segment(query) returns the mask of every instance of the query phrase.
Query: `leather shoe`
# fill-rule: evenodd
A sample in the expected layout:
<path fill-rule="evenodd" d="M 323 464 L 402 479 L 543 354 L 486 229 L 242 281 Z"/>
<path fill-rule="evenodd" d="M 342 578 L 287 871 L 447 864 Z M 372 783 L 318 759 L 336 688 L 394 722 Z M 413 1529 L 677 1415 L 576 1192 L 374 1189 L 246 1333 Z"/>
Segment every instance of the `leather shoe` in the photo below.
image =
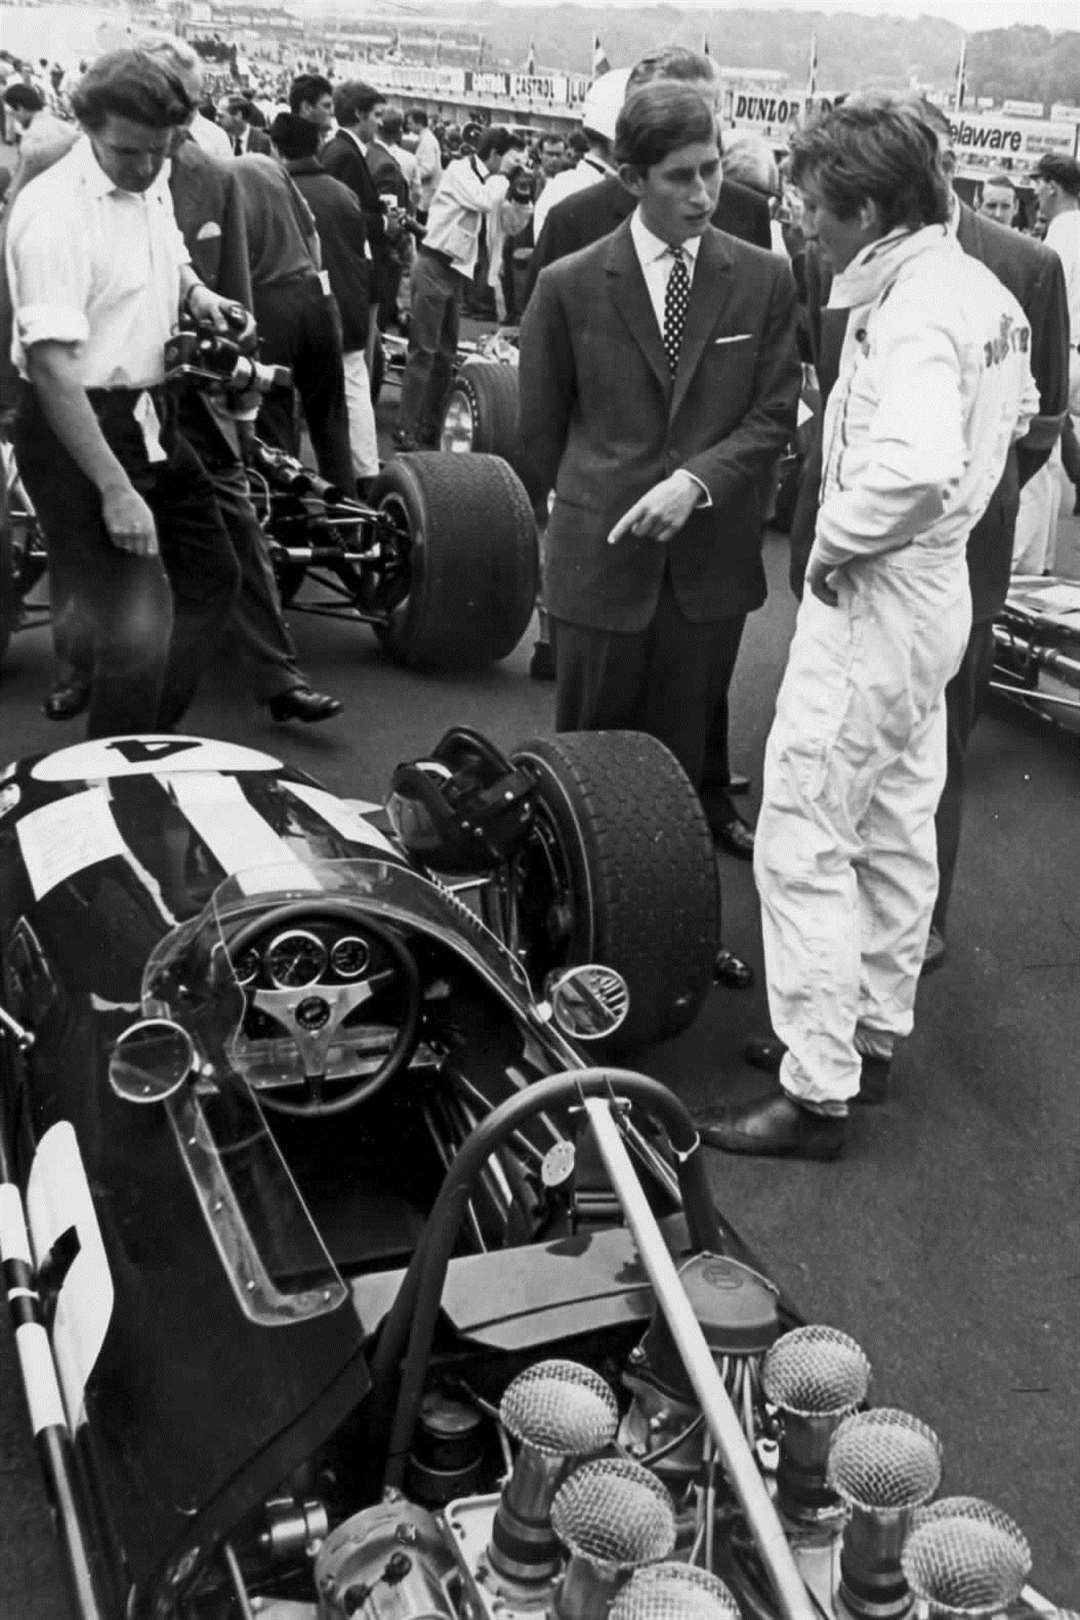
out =
<path fill-rule="evenodd" d="M 887 1102 L 891 1064 L 890 1059 L 864 1056 L 861 1062 L 860 1090 L 851 1101 L 864 1106 L 876 1106 Z M 751 1066 L 768 1073 L 778 1074 L 787 1048 L 785 1043 L 777 1036 L 771 1035 L 749 1037 L 743 1048 L 744 1060 Z"/>
<path fill-rule="evenodd" d="M 754 971 L 748 963 L 731 951 L 721 948 L 717 953 L 714 963 L 714 982 L 731 989 L 740 990 L 752 987 L 755 981 Z"/>
<path fill-rule="evenodd" d="M 296 686 L 270 699 L 268 707 L 273 720 L 281 722 L 293 719 L 308 723 L 316 723 L 338 716 L 344 708 L 340 700 L 329 695 L 316 692 L 306 686 Z"/>
<path fill-rule="evenodd" d="M 814 1114 L 781 1091 L 775 1091 L 742 1105 L 721 1108 L 699 1125 L 701 1139 L 707 1145 L 729 1153 L 763 1156 L 827 1160 L 835 1159 L 843 1152 L 847 1138 L 848 1118 Z"/>
<path fill-rule="evenodd" d="M 752 861 L 754 850 L 754 831 L 742 818 L 737 817 L 713 829 L 714 845 L 725 852 L 745 861 Z"/>
<path fill-rule="evenodd" d="M 76 717 L 88 708 L 91 695 L 90 683 L 78 676 L 70 675 L 58 681 L 50 690 L 43 702 L 42 709 L 47 718 L 54 721 L 63 721 Z"/>
<path fill-rule="evenodd" d="M 947 953 L 946 941 L 943 935 L 935 926 L 931 925 L 920 971 L 920 976 L 926 976 L 934 972 L 944 964 Z"/>

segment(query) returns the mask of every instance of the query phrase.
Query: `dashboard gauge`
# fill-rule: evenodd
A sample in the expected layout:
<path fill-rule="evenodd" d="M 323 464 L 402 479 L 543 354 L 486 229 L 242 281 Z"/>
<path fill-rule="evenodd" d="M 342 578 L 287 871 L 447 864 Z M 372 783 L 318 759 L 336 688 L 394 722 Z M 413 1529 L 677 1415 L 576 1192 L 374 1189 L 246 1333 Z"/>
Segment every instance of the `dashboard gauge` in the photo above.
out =
<path fill-rule="evenodd" d="M 246 947 L 232 963 L 235 976 L 239 984 L 246 986 L 254 982 L 260 970 L 261 960 L 258 950 L 253 947 Z"/>
<path fill-rule="evenodd" d="M 370 962 L 371 952 L 367 941 L 357 935 L 344 935 L 335 942 L 330 952 L 330 963 L 335 972 L 343 979 L 355 979 L 361 977 L 367 970 Z"/>
<path fill-rule="evenodd" d="M 327 950 L 322 941 L 314 934 L 306 930 L 297 929 L 282 932 L 269 943 L 263 961 L 268 976 L 278 988 L 287 989 L 309 985 L 320 979 L 327 965 Z"/>

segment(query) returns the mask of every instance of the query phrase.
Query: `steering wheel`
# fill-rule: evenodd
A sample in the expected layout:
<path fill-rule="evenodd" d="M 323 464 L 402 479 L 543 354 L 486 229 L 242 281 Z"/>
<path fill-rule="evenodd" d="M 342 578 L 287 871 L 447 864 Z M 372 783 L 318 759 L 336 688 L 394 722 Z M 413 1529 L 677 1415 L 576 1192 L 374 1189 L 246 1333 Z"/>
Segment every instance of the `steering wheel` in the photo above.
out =
<path fill-rule="evenodd" d="M 233 963 L 258 938 L 297 921 L 344 921 L 377 942 L 393 960 L 393 966 L 350 983 L 334 984 L 319 981 L 289 988 L 244 988 L 248 1004 L 267 1014 L 294 1037 L 303 1062 L 307 1095 L 303 1101 L 290 1102 L 261 1090 L 260 1102 L 269 1109 L 296 1117 L 327 1117 L 344 1112 L 368 1100 L 394 1077 L 408 1060 L 417 1039 L 421 1012 L 420 976 L 412 954 L 390 929 L 374 922 L 352 901 L 330 898 L 319 901 L 303 900 L 281 904 L 245 923 L 228 941 L 229 956 Z M 405 1012 L 390 1050 L 374 1073 L 366 1075 L 331 1098 L 325 1092 L 328 1055 L 334 1038 L 346 1018 L 389 983 L 397 983 L 405 994 Z"/>

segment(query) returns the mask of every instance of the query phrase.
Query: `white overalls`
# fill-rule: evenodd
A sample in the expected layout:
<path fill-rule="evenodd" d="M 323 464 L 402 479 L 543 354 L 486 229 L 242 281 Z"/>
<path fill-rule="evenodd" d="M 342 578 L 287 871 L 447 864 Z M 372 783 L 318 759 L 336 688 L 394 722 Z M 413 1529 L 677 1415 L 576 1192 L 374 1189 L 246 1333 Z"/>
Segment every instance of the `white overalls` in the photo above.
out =
<path fill-rule="evenodd" d="M 852 309 L 840 371 L 825 416 L 822 494 L 813 555 L 831 566 L 840 603 L 832 608 L 805 591 L 766 749 L 763 807 L 757 824 L 755 874 L 761 899 L 769 1002 L 773 1028 L 787 1046 L 780 1081 L 789 1095 L 827 1112 L 844 1112 L 860 1081 L 860 1054 L 891 1056 L 894 1037 L 907 1034 L 937 886 L 934 815 L 946 773 L 945 686 L 960 664 L 971 625 L 965 542 L 999 480 L 1011 441 L 1039 408 L 1028 359 L 1030 328 L 1015 298 L 939 226 L 874 242 L 834 281 L 831 304 Z"/>

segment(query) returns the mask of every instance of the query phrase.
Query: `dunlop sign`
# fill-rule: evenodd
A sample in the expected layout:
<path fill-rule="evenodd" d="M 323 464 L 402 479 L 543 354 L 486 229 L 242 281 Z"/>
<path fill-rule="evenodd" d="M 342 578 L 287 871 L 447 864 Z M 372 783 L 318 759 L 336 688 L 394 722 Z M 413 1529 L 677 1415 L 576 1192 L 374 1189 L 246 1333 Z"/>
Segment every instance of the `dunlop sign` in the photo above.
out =
<path fill-rule="evenodd" d="M 824 95 L 807 96 L 803 91 L 777 94 L 761 93 L 740 90 L 732 93 L 729 116 L 736 127 L 749 128 L 766 135 L 787 135 L 792 125 L 801 122 L 808 111 L 832 106 L 832 98 Z"/>

